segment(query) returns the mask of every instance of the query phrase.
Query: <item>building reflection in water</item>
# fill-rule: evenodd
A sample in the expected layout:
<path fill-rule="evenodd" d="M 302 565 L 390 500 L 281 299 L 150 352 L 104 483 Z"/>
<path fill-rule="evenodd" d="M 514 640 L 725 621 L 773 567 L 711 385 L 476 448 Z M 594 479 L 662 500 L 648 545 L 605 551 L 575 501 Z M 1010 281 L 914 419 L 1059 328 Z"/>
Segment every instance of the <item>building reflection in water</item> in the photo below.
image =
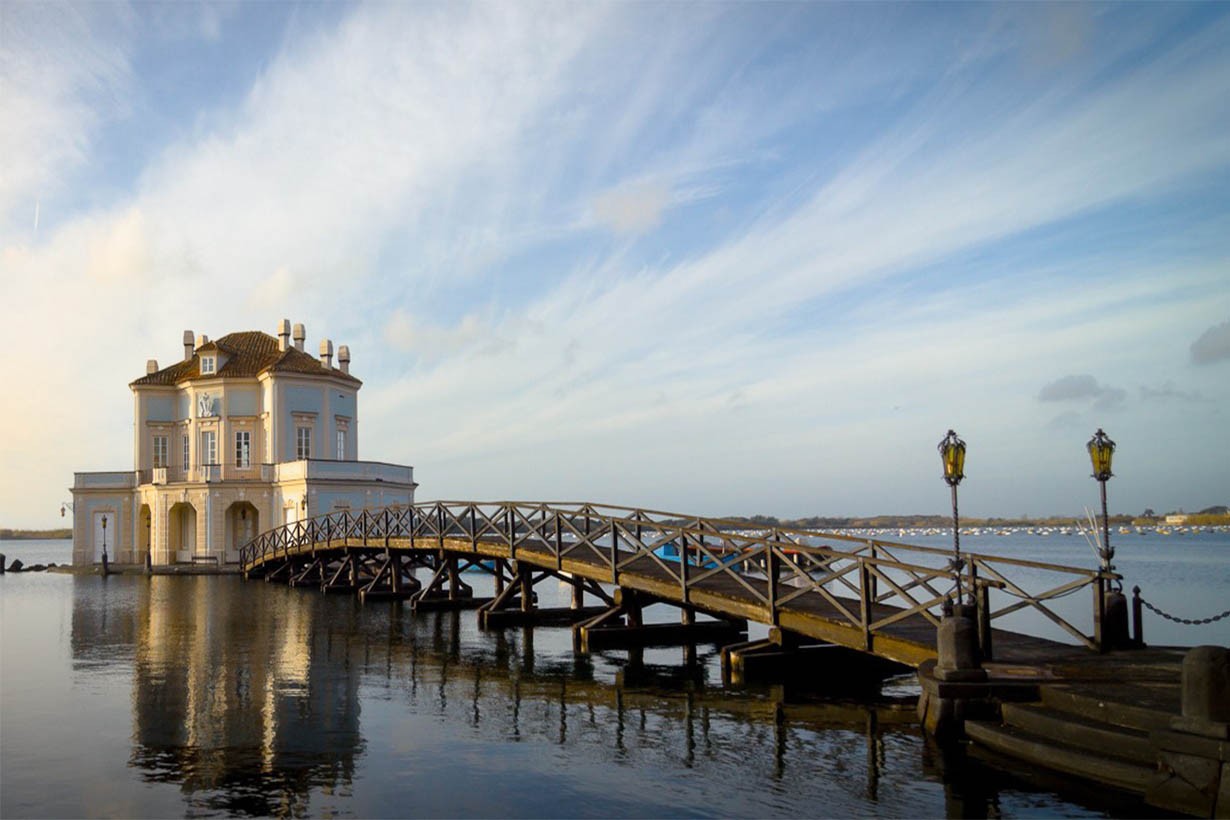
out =
<path fill-rule="evenodd" d="M 723 794 L 722 811 L 736 814 L 799 813 L 810 798 L 798 784 L 823 779 L 860 801 L 845 808 L 859 814 L 881 801 L 885 771 L 899 770 L 891 786 L 898 790 L 904 770 L 918 771 L 921 740 L 909 699 L 882 699 L 873 704 L 799 696 L 780 685 L 733 692 L 708 683 L 716 673 L 711 656 L 675 650 L 590 656 L 573 653 L 566 630 L 477 632 L 472 613 L 412 613 L 400 605 L 363 607 L 353 600 L 226 577 L 163 577 L 115 579 L 114 591 L 73 608 L 73 660 L 128 659 L 133 669 L 133 745 L 130 763 L 146 781 L 177 784 L 191 807 L 234 814 L 291 816 L 322 813 L 321 804 L 349 806 L 357 768 L 378 779 L 389 764 L 365 757 L 368 742 L 361 733 L 361 694 L 389 702 L 397 715 L 432 716 L 432 724 L 413 723 L 420 731 L 441 733 L 445 747 L 455 738 L 483 741 L 495 758 L 504 743 L 527 741 L 558 746 L 613 773 L 606 763 L 629 764 L 667 780 L 695 768 Z M 360 798 L 348 813 L 398 814 L 398 805 L 372 805 Z M 387 754 L 389 726 L 367 726 L 381 756 Z M 760 794 L 726 783 L 750 777 L 760 783 Z M 422 814 L 444 805 L 419 789 Z"/>
<path fill-rule="evenodd" d="M 361 746 L 358 665 L 350 656 L 359 647 L 337 636 L 346 634 L 345 623 L 334 623 L 323 629 L 313 621 L 316 610 L 285 590 L 259 590 L 270 594 L 252 595 L 232 578 L 154 578 L 140 588 L 134 669 L 134 748 L 131 762 L 150 780 L 177 782 L 187 794 L 205 794 L 205 807 L 251 815 L 295 814 L 305 795 L 316 786 L 329 792 L 350 787 Z"/>

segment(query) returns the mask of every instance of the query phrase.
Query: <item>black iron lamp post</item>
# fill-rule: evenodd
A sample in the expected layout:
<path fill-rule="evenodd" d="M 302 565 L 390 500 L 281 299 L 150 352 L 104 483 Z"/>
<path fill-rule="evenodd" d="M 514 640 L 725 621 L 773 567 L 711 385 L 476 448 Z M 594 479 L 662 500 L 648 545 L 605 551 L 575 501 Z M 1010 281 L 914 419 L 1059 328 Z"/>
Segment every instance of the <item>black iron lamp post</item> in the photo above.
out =
<path fill-rule="evenodd" d="M 1113 474 L 1111 470 L 1112 460 L 1116 445 L 1100 428 L 1087 444 L 1093 470 L 1092 477 L 1099 482 L 1102 512 L 1102 549 L 1100 553 L 1102 571 L 1106 573 L 1114 572 L 1113 563 L 1114 551 L 1109 542 L 1109 531 L 1106 483 Z"/>
<path fill-rule="evenodd" d="M 104 576 L 108 574 L 108 560 L 106 540 L 107 520 L 107 516 L 104 514 L 101 519 L 102 530 L 103 532 L 102 555 L 102 568 Z"/>
<path fill-rule="evenodd" d="M 1105 651 L 1129 647 L 1127 605 L 1121 582 L 1114 574 L 1114 550 L 1109 541 L 1109 519 L 1107 502 L 1106 483 L 1113 474 L 1111 467 L 1116 444 L 1099 428 L 1087 444 L 1093 470 L 1092 477 L 1099 482 L 1102 508 L 1102 547 L 1098 554 L 1101 560 L 1100 573 L 1102 577 L 1096 589 L 1097 597 L 1095 604 L 1095 638 L 1100 650 Z"/>
<path fill-rule="evenodd" d="M 951 428 L 938 446 L 942 461 L 944 480 L 950 485 L 952 498 L 954 557 L 950 567 L 956 572 L 956 604 L 963 604 L 962 585 L 962 573 L 964 565 L 960 552 L 957 486 L 964 477 L 963 471 L 966 447 L 964 442 Z"/>

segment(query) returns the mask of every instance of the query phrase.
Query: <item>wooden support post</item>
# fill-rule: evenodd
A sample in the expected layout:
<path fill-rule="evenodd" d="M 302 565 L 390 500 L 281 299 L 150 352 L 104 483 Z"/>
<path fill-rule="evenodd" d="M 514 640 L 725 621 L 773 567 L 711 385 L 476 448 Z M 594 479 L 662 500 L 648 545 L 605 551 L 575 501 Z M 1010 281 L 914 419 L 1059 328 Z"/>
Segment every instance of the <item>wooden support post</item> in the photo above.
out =
<path fill-rule="evenodd" d="M 572 591 L 571 598 L 571 609 L 576 610 L 584 609 L 584 579 L 578 576 L 573 576 L 571 580 Z"/>
<path fill-rule="evenodd" d="M 681 533 L 679 552 L 680 565 L 681 599 L 685 604 L 690 601 L 689 592 L 690 594 L 689 585 L 690 563 L 689 548 L 686 533 Z M 703 536 L 701 536 L 701 545 L 703 548 Z"/>
<path fill-rule="evenodd" d="M 872 602 L 878 601 L 878 576 L 872 574 L 870 578 L 870 598 Z M 870 549 L 870 554 L 873 560 L 873 564 L 879 556 L 876 542 L 872 541 Z"/>
<path fill-rule="evenodd" d="M 457 560 L 455 556 L 450 555 L 446 560 L 448 583 L 448 596 L 450 600 L 456 600 L 460 595 L 460 580 L 458 571 Z"/>
<path fill-rule="evenodd" d="M 504 575 L 506 568 L 506 562 L 502 559 L 494 559 L 493 563 L 494 575 L 494 591 L 497 599 L 504 593 L 505 581 Z"/>
<path fill-rule="evenodd" d="M 520 594 L 521 600 L 520 604 L 522 612 L 530 612 L 534 609 L 532 567 L 527 564 L 518 564 L 518 576 L 520 580 Z"/>
<path fill-rule="evenodd" d="M 988 661 L 992 659 L 993 652 L 991 619 L 990 588 L 988 584 L 983 583 L 973 587 L 976 594 L 977 622 L 980 657 L 982 661 Z"/>
<path fill-rule="evenodd" d="M 779 571 L 779 558 L 775 551 L 775 543 L 767 546 L 767 567 L 766 565 L 768 603 L 770 610 L 771 623 L 774 627 L 779 625 L 779 615 L 777 606 Z"/>
<path fill-rule="evenodd" d="M 401 557 L 390 553 L 387 559 L 386 564 L 391 574 L 390 581 L 390 588 L 395 593 L 400 593 L 402 590 L 402 576 Z"/>
<path fill-rule="evenodd" d="M 557 559 L 557 569 L 562 569 L 562 564 L 563 547 L 562 540 L 562 530 L 559 509 L 553 513 L 554 523 L 555 550 Z"/>
<path fill-rule="evenodd" d="M 634 628 L 644 627 L 643 612 L 643 602 L 635 591 L 630 589 L 620 588 L 617 600 L 622 606 L 627 618 L 627 626 Z"/>
<path fill-rule="evenodd" d="M 515 560 L 517 551 L 515 538 L 514 515 L 512 505 L 508 505 L 505 512 L 506 524 L 506 531 L 509 548 L 509 557 Z"/>
<path fill-rule="evenodd" d="M 870 574 L 867 563 L 859 558 L 860 594 L 860 615 L 863 634 L 863 650 L 870 651 L 872 641 L 870 627 L 872 615 L 871 602 L 869 598 Z"/>

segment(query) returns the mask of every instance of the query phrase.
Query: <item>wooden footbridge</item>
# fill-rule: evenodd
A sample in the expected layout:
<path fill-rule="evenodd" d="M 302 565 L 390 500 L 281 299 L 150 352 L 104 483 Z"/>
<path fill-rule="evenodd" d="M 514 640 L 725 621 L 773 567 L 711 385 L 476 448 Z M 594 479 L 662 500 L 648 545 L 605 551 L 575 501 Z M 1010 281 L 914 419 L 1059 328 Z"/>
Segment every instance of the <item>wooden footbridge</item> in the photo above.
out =
<path fill-rule="evenodd" d="M 749 530 L 746 523 L 587 503 L 469 502 L 440 501 L 396 509 L 333 513 L 288 524 L 263 533 L 241 549 L 243 574 L 372 598 L 405 598 L 416 608 L 474 607 L 486 626 L 514 623 L 571 623 L 585 646 L 613 640 L 646 640 L 685 633 L 728 637 L 752 620 L 772 627 L 769 644 L 795 646 L 820 643 L 841 646 L 914 668 L 935 657 L 941 607 L 950 597 L 958 579 L 949 551 L 870 538 L 780 528 Z M 965 588 L 975 591 L 981 656 L 1021 661 L 1070 653 L 1077 647 L 994 628 L 997 620 L 1023 609 L 1033 609 L 1073 637 L 1077 645 L 1098 650 L 1101 639 L 1093 612 L 1113 577 L 1099 571 L 969 553 L 963 566 Z M 1093 591 L 1092 633 L 1057 615 L 1052 602 L 1085 588 Z M 572 605 L 565 609 L 538 609 L 533 585 L 552 576 L 573 584 Z M 643 623 L 642 609 L 652 603 L 669 603 L 681 609 L 681 625 L 671 630 Z M 460 573 L 476 569 L 494 576 L 494 598 L 476 598 Z M 1050 578 L 1048 588 L 1027 590 L 1020 571 Z M 695 621 L 698 611 L 718 621 Z M 585 606 L 587 594 L 599 605 Z M 757 650 L 749 644 L 736 651 Z"/>
<path fill-rule="evenodd" d="M 1128 641 L 1124 598 L 1109 594 L 1121 579 L 1111 572 L 973 553 L 954 563 L 950 551 L 849 535 L 779 528 L 751 529 L 744 523 L 588 503 L 438 502 L 372 511 L 331 513 L 268 530 L 241 548 L 243 575 L 376 599 L 406 599 L 414 609 L 477 609 L 482 626 L 571 624 L 580 649 L 707 643 L 721 645 L 724 669 L 734 677 L 751 669 L 807 674 L 818 669 L 832 679 L 875 681 L 904 668 L 917 668 L 922 691 L 917 710 L 925 728 L 941 739 L 969 739 L 973 751 L 1004 754 L 1141 797 L 1152 806 L 1202 815 L 1230 813 L 1230 691 L 1223 691 L 1230 652 L 1213 647 L 1141 651 L 1138 596 L 1133 641 Z M 1066 643 L 996 627 L 1023 611 L 1035 614 L 1071 639 Z M 572 585 L 570 607 L 539 608 L 534 585 L 551 577 Z M 971 612 L 940 622 L 959 580 L 975 601 Z M 646 624 L 643 609 L 650 604 L 671 604 L 682 613 L 678 624 Z M 470 569 L 493 577 L 493 596 L 479 598 L 461 576 Z M 769 626 L 767 639 L 747 641 L 748 621 Z M 1086 591 L 1093 605 L 1072 607 L 1058 600 Z M 937 638 L 941 646 L 965 648 L 937 663 Z"/>

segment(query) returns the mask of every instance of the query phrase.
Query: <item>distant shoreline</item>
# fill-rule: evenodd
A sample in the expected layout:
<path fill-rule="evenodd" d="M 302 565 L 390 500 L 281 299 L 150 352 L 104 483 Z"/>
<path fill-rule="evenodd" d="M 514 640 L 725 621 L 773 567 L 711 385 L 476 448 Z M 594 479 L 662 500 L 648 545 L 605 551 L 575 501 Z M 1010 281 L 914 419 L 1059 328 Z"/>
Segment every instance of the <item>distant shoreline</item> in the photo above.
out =
<path fill-rule="evenodd" d="M 72 540 L 72 529 L 65 528 L 63 529 L 41 530 L 18 530 L 0 529 L 0 541 L 37 540 Z"/>

